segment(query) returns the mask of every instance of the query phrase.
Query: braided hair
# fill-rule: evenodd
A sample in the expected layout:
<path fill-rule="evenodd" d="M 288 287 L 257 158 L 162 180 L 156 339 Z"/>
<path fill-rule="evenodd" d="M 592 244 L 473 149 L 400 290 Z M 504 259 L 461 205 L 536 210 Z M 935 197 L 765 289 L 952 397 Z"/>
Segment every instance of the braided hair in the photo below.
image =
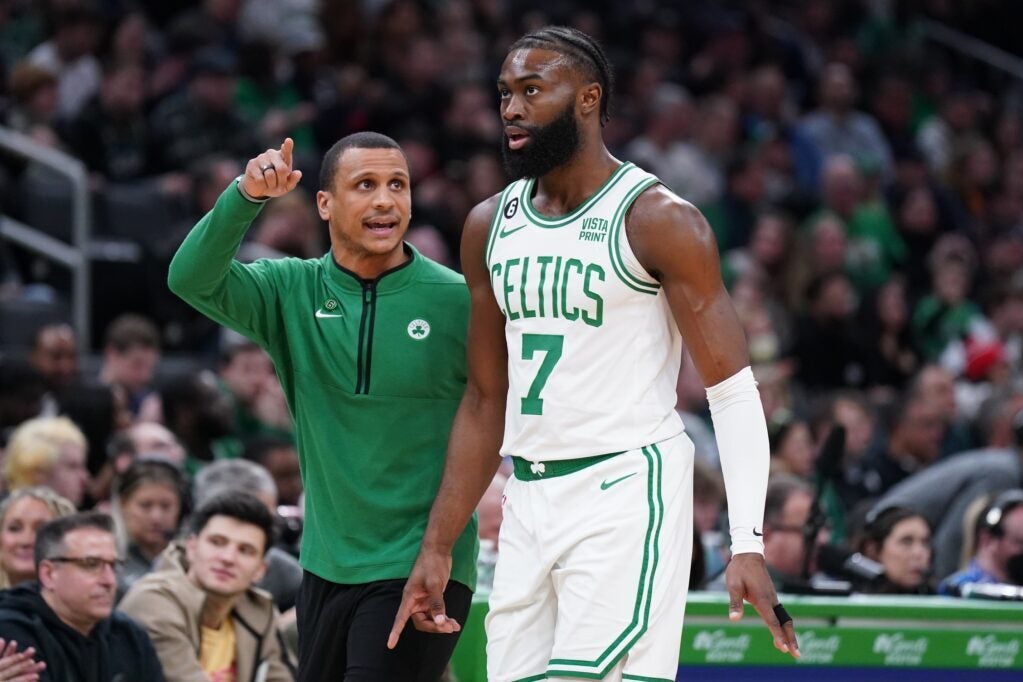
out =
<path fill-rule="evenodd" d="M 562 26 L 547 26 L 520 37 L 510 46 L 509 52 L 520 49 L 543 49 L 557 52 L 569 58 L 576 67 L 584 71 L 587 77 L 600 84 L 602 91 L 600 110 L 601 126 L 610 119 L 610 103 L 614 82 L 614 78 L 611 66 L 602 48 L 592 37 L 576 29 Z"/>

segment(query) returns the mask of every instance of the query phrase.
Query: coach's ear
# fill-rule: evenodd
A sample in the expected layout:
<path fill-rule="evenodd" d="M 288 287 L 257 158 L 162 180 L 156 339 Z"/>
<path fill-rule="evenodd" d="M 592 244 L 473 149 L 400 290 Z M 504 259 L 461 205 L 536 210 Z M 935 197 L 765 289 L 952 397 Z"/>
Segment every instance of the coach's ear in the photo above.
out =
<path fill-rule="evenodd" d="M 324 190 L 319 190 L 316 195 L 317 210 L 320 218 L 329 223 L 331 215 L 331 206 L 334 199 L 333 195 L 331 193 Z"/>

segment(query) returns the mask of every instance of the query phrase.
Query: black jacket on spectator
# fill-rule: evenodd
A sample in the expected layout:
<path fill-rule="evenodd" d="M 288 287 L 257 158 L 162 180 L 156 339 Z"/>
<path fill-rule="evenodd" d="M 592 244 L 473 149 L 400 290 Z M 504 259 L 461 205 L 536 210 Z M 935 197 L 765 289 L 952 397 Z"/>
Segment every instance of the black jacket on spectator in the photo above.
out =
<path fill-rule="evenodd" d="M 0 639 L 18 642 L 19 651 L 31 646 L 36 648 L 36 659 L 46 663 L 46 668 L 40 675 L 41 682 L 128 682 L 132 681 L 163 682 L 165 677 L 148 634 L 130 618 L 116 611 L 108 618 L 98 623 L 87 637 L 62 622 L 41 596 L 38 584 L 33 583 L 0 592 Z"/>

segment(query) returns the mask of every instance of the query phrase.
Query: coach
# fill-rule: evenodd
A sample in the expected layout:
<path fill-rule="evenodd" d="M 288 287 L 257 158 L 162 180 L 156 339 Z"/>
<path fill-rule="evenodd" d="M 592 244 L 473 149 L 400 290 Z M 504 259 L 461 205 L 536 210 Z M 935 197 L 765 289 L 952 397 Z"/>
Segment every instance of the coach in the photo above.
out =
<path fill-rule="evenodd" d="M 192 229 L 170 265 L 169 286 L 178 295 L 212 319 L 243 334 L 266 349 L 275 363 L 294 421 L 307 509 L 300 557 L 305 573 L 298 597 L 299 679 L 304 682 L 335 680 L 428 681 L 440 678 L 457 638 L 417 632 L 392 652 L 385 645 L 406 579 L 414 563 L 441 476 L 449 430 L 466 382 L 465 349 L 469 299 L 463 277 L 425 258 L 403 240 L 411 217 L 410 177 L 405 154 L 391 138 L 373 133 L 356 133 L 337 142 L 324 156 L 316 199 L 319 216 L 329 224 L 330 251 L 319 259 L 262 260 L 246 265 L 232 258 L 264 202 L 294 190 L 302 174 L 292 168 L 292 140 L 249 160 L 243 175 L 224 191 L 213 209 Z M 475 586 L 476 522 L 464 530 L 453 552 L 452 579 L 445 594 L 449 614 L 464 623 Z"/>

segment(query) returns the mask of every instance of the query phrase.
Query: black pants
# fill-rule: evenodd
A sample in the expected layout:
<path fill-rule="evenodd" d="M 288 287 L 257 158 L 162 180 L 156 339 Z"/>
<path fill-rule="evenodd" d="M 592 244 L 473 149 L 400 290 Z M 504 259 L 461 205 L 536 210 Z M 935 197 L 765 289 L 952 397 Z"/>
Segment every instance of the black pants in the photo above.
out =
<path fill-rule="evenodd" d="M 330 582 L 305 571 L 297 599 L 297 622 L 299 634 L 299 682 L 435 682 L 441 677 L 457 642 L 458 634 L 429 634 L 415 630 L 410 619 L 394 651 L 386 648 L 387 639 L 400 603 L 405 580 L 389 580 L 357 585 L 343 585 Z M 451 581 L 445 592 L 446 612 L 464 627 L 471 603 L 472 594 L 467 586 Z"/>

